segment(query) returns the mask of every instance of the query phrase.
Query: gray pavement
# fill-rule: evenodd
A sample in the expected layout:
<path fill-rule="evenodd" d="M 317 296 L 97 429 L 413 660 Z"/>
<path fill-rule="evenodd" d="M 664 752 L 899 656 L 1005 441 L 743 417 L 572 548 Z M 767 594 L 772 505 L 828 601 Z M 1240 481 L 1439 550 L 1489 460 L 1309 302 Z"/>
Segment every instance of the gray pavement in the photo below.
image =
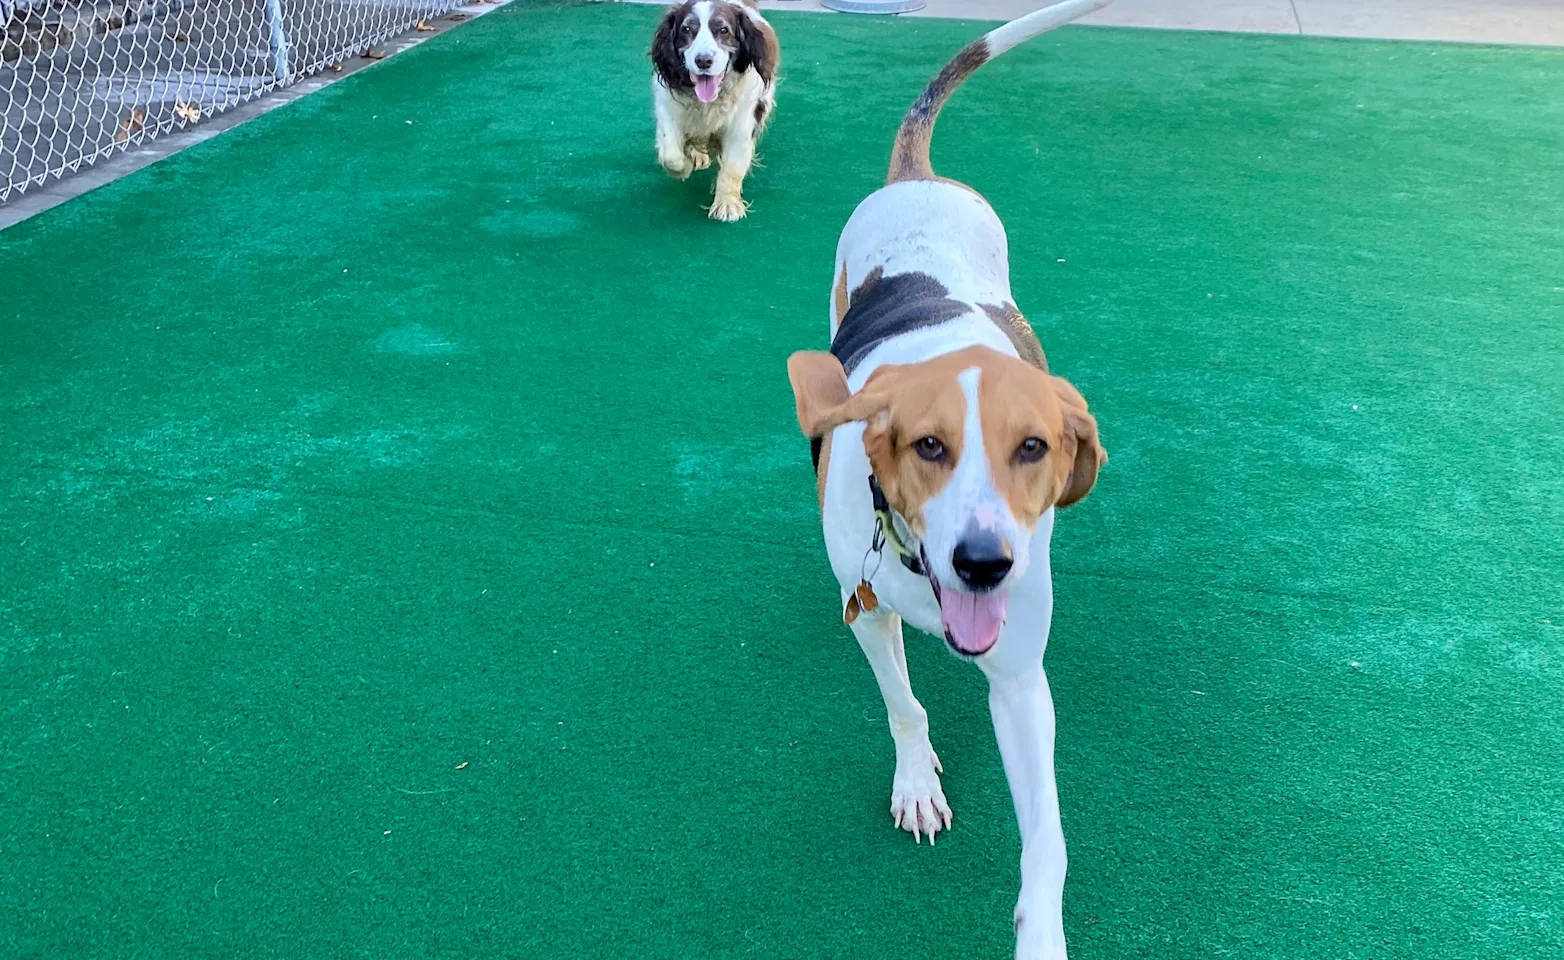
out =
<path fill-rule="evenodd" d="M 1176 29 L 1509 44 L 1564 46 L 1564 0 L 1116 0 L 1112 5 L 1080 21 L 1089 24 Z M 1046 5 L 1045 0 L 928 0 L 925 8 L 907 16 L 1008 20 Z M 762 8 L 825 11 L 817 0 L 761 0 Z M 628 0 L 663 4 L 667 0 Z"/>

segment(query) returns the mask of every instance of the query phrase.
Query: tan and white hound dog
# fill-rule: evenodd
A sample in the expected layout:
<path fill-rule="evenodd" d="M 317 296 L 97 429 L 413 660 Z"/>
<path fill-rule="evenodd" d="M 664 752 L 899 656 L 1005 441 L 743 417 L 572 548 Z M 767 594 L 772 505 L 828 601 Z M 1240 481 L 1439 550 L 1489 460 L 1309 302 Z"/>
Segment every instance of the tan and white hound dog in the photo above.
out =
<path fill-rule="evenodd" d="M 1062 960 L 1066 956 L 1061 910 L 1066 861 L 1054 771 L 1054 710 L 1042 663 L 1053 611 L 1049 549 L 1055 510 L 1085 497 L 1106 457 L 1083 396 L 1063 378 L 1049 375 L 1039 342 L 1011 300 L 1006 232 L 990 205 L 971 188 L 934 175 L 928 145 L 938 111 L 955 87 L 983 63 L 1032 36 L 1106 5 L 1107 0 L 1070 0 L 1006 24 L 967 47 L 940 72 L 909 112 L 896 137 L 887 185 L 859 204 L 840 237 L 833 279 L 830 352 L 796 352 L 787 363 L 802 431 L 814 441 L 826 546 L 851 629 L 868 659 L 886 703 L 896 754 L 890 810 L 899 828 L 931 837 L 952 824 L 924 709 L 909 687 L 901 624 L 944 637 L 951 651 L 976 663 L 989 680 L 989 708 L 1022 834 L 1021 889 L 1014 917 L 1018 957 Z"/>

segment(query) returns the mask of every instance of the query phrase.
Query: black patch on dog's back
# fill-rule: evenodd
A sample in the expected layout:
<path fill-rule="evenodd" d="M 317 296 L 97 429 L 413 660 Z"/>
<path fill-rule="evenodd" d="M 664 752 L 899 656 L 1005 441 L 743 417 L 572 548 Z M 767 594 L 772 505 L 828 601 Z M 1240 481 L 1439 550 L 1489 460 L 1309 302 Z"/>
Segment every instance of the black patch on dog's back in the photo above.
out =
<path fill-rule="evenodd" d="M 849 309 L 841 321 L 830 349 L 849 375 L 876 346 L 887 339 L 919 328 L 937 325 L 971 311 L 972 306 L 948 298 L 948 290 L 933 277 L 923 273 L 912 272 L 885 277 L 882 269 L 876 267 L 849 297 Z"/>

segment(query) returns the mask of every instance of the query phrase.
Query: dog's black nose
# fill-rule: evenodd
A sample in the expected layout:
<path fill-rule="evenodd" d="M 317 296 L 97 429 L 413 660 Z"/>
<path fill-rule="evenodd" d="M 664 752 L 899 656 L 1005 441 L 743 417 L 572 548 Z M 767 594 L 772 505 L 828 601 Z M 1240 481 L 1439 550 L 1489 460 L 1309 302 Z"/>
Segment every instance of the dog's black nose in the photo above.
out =
<path fill-rule="evenodd" d="M 989 590 L 997 586 L 1009 572 L 1013 563 L 1009 547 L 994 533 L 979 531 L 965 537 L 958 542 L 952 554 L 952 564 L 957 574 L 966 586 L 975 591 Z"/>
<path fill-rule="evenodd" d="M 707 70 L 712 66 L 713 58 L 711 54 L 698 54 L 695 58 L 696 67 L 701 70 Z"/>

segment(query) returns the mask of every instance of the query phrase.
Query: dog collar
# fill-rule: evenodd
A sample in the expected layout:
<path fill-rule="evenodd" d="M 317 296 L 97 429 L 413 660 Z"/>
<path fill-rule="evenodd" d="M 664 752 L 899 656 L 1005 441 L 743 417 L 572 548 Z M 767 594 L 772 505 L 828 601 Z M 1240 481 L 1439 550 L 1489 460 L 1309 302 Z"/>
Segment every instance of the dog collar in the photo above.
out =
<path fill-rule="evenodd" d="M 915 575 L 927 576 L 927 568 L 923 560 L 921 545 L 913 548 L 902 535 L 898 527 L 898 520 L 873 472 L 868 479 L 877 526 L 877 539 L 882 538 L 884 543 L 890 546 L 904 567 Z"/>
<path fill-rule="evenodd" d="M 898 527 L 898 520 L 875 476 L 871 473 L 868 480 L 876 521 L 869 548 L 865 554 L 859 583 L 847 600 L 843 614 L 843 621 L 850 625 L 863 613 L 873 613 L 880 605 L 870 580 L 879 570 L 884 548 L 888 544 L 901 563 L 909 572 L 927 579 L 938 604 L 941 592 L 937 579 L 929 572 L 926 555 L 920 544 L 915 551 Z"/>

